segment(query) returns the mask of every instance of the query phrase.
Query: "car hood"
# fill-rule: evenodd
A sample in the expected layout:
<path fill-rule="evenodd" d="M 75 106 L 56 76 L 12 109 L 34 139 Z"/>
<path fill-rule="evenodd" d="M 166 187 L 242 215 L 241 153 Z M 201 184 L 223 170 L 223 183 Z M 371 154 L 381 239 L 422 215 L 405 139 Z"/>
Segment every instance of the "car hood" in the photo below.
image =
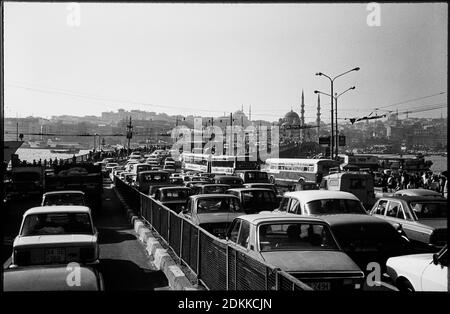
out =
<path fill-rule="evenodd" d="M 439 218 L 435 219 L 419 219 L 417 222 L 423 225 L 430 227 L 434 229 L 447 229 L 447 218 Z"/>
<path fill-rule="evenodd" d="M 270 252 L 260 252 L 261 255 L 266 262 L 287 272 L 300 272 L 304 271 L 313 272 L 330 272 L 343 271 L 360 272 L 361 270 L 348 255 L 341 251 L 274 251 Z"/>
<path fill-rule="evenodd" d="M 417 274 L 421 274 L 423 269 L 433 261 L 433 253 L 426 253 L 424 254 L 419 254 L 407 255 L 392 257 L 387 260 L 386 265 L 387 266 L 396 270 L 398 274 L 406 273 Z"/>
<path fill-rule="evenodd" d="M 198 224 L 211 223 L 229 222 L 231 223 L 234 219 L 235 218 L 244 214 L 246 213 L 241 212 L 234 212 L 236 213 L 228 212 L 225 212 L 221 213 L 211 213 L 197 214 L 197 216 Z"/>
<path fill-rule="evenodd" d="M 38 236 L 31 236 L 17 237 L 14 241 L 13 247 L 23 247 L 55 245 L 74 246 L 82 244 L 89 244 L 97 242 L 97 237 L 94 235 L 40 235 Z"/>

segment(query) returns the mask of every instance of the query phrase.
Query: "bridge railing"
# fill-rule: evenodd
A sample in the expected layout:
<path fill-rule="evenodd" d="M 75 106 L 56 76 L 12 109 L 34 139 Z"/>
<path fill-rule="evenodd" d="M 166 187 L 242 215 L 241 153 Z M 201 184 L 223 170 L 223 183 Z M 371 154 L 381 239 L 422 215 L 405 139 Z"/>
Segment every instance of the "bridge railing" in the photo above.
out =
<path fill-rule="evenodd" d="M 180 263 L 188 267 L 202 284 L 210 290 L 312 290 L 311 288 L 291 275 L 269 264 L 260 261 L 253 258 L 244 251 L 230 245 L 226 241 L 215 236 L 195 225 L 185 218 L 148 196 L 138 191 L 115 176 L 115 187 L 129 205 L 140 213 L 142 217 L 169 247 Z"/>

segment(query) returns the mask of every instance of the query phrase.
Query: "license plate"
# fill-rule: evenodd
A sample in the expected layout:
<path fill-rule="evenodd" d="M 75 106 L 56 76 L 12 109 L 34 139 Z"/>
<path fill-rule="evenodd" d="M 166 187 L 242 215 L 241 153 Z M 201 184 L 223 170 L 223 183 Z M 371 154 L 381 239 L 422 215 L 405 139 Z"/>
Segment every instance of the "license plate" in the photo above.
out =
<path fill-rule="evenodd" d="M 64 248 L 51 248 L 45 250 L 45 259 L 46 263 L 58 263 L 65 262 L 66 253 Z"/>
<path fill-rule="evenodd" d="M 309 285 L 313 290 L 320 291 L 327 291 L 331 290 L 331 283 L 329 282 L 310 282 L 306 284 Z"/>

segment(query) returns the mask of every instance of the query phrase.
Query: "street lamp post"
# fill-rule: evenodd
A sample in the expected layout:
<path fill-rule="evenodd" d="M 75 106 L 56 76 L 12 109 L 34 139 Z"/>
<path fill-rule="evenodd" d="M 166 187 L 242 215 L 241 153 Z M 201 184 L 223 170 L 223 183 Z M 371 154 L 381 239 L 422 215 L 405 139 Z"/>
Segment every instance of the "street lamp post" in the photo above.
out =
<path fill-rule="evenodd" d="M 355 89 L 355 86 L 353 86 L 338 94 L 336 92 L 334 97 L 333 97 L 335 104 L 335 111 L 334 109 L 335 115 L 335 140 L 333 144 L 335 145 L 335 158 L 339 157 L 338 156 L 339 138 L 337 111 L 338 98 L 342 95 L 351 90 Z M 322 94 L 328 96 L 330 96 L 331 95 L 326 93 L 316 90 L 313 92 L 317 94 Z"/>
<path fill-rule="evenodd" d="M 333 149 L 335 139 L 334 136 L 334 127 L 333 123 L 334 119 L 333 111 L 334 111 L 333 107 L 334 98 L 333 96 L 334 80 L 350 72 L 354 71 L 358 71 L 361 69 L 358 67 L 352 69 L 338 75 L 333 78 L 321 72 L 316 73 L 317 76 L 324 76 L 330 80 L 331 86 L 331 93 L 329 94 L 331 101 L 331 125 L 330 154 L 330 158 L 333 159 Z M 336 134 L 337 132 L 337 119 L 336 121 Z M 336 117 L 337 115 L 337 109 L 336 111 Z M 337 154 L 336 154 L 335 158 L 337 158 Z M 337 153 L 337 148 L 336 147 L 336 151 Z M 338 144 L 338 140 L 336 143 Z"/>

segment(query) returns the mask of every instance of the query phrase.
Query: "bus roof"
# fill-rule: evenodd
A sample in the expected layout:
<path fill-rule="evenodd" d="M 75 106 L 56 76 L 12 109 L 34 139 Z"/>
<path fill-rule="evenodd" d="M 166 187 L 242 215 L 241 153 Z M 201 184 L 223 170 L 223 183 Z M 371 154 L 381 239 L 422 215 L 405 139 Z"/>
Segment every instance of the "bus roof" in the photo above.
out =
<path fill-rule="evenodd" d="M 269 163 L 315 163 L 313 164 L 323 161 L 332 162 L 338 164 L 341 162 L 330 159 L 309 159 L 289 158 L 269 158 L 264 162 Z"/>

